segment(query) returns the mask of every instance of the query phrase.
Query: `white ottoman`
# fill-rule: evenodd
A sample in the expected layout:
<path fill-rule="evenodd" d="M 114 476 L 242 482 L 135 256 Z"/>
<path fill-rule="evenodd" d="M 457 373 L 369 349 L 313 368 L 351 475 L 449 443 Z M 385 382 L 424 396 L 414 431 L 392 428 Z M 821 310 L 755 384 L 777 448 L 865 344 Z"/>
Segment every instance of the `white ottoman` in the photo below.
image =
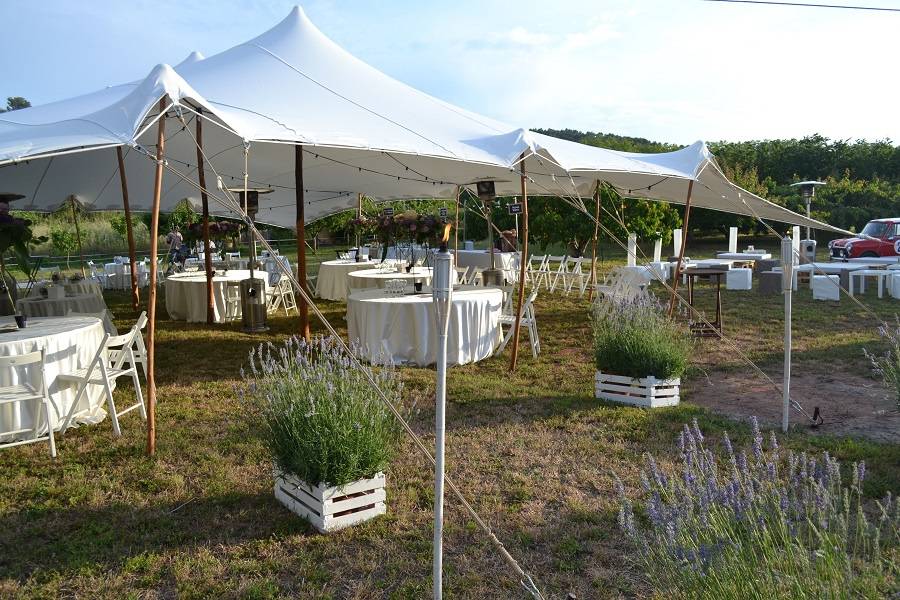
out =
<path fill-rule="evenodd" d="M 753 272 L 751 268 L 736 268 L 734 269 L 730 269 L 726 274 L 726 290 L 752 290 L 752 274 Z"/>
<path fill-rule="evenodd" d="M 814 300 L 825 300 L 840 301 L 840 290 L 839 286 L 840 278 L 838 275 L 813 275 L 811 278 L 811 286 Z"/>

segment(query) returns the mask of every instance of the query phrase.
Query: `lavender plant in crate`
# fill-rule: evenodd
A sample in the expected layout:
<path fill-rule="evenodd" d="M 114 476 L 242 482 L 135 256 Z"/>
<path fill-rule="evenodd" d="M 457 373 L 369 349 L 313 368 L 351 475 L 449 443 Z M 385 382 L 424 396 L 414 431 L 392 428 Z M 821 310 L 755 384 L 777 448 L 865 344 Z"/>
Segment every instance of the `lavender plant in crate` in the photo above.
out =
<path fill-rule="evenodd" d="M 646 466 L 640 477 L 643 494 L 643 509 L 637 516 L 620 480 L 616 481 L 620 500 L 619 523 L 636 547 L 635 559 L 655 589 L 690 598 L 773 598 L 882 597 L 899 586 L 900 508 L 890 492 L 880 501 L 869 501 L 864 495 L 865 463 L 852 464 L 849 485 L 844 483 L 840 464 L 826 452 L 817 456 L 780 449 L 774 432 L 766 445 L 755 417 L 752 421 L 752 444 L 750 450 L 735 451 L 726 433 L 722 441 L 724 455 L 716 456 L 695 421 L 678 435 L 678 464 L 668 470 L 661 468 L 651 454 L 645 455 Z"/>
<path fill-rule="evenodd" d="M 384 473 L 395 451 L 400 435 L 400 425 L 369 382 L 371 376 L 395 406 L 399 403 L 402 385 L 395 369 L 390 364 L 375 368 L 357 364 L 348 357 L 333 338 L 319 338 L 310 343 L 295 337 L 280 345 L 261 345 L 249 354 L 249 372 L 242 371 L 243 383 L 238 392 L 253 409 L 262 439 L 270 451 L 274 463 L 276 497 L 289 508 L 307 519 L 321 531 L 331 531 L 385 513 Z"/>

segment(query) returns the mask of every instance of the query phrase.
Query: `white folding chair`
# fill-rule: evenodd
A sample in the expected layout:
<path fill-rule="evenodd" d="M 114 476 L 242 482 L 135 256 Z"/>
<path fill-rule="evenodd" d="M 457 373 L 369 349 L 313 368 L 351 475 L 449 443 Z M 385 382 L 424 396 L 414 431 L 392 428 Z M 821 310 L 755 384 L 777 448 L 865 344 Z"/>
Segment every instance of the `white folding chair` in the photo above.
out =
<path fill-rule="evenodd" d="M 22 355 L 0 357 L 0 371 L 15 370 L 20 383 L 0 387 L 0 406 L 17 403 L 30 404 L 34 420 L 33 427 L 8 430 L 0 430 L 0 435 L 15 436 L 19 434 L 30 433 L 30 437 L 14 441 L 0 443 L 0 448 L 9 447 L 45 441 L 49 441 L 51 457 L 56 457 L 57 453 L 54 435 L 54 424 L 51 418 L 50 402 L 45 372 L 45 359 L 43 350 L 38 350 Z M 36 387 L 29 381 L 35 378 L 29 369 L 30 365 L 36 365 L 39 372 L 40 385 Z M 39 435 L 42 425 L 42 412 L 48 431 L 47 435 Z"/>
<path fill-rule="evenodd" d="M 98 268 L 96 264 L 92 261 L 88 261 L 87 265 L 90 271 L 90 278 L 98 283 L 101 287 L 101 289 L 105 289 L 107 286 L 107 273 L 103 270 Z"/>
<path fill-rule="evenodd" d="M 568 272 L 568 257 L 565 255 L 558 256 L 548 255 L 547 260 L 548 273 L 550 284 L 547 291 L 554 292 L 557 286 L 562 283 L 564 285 L 565 278 Z M 554 264 L 557 265 L 555 269 L 553 268 Z"/>
<path fill-rule="evenodd" d="M 524 300 L 521 315 L 521 324 L 528 334 L 533 356 L 537 358 L 540 351 L 540 343 L 537 326 L 536 315 L 534 305 L 538 292 L 535 287 Z M 496 353 L 502 352 L 511 339 L 514 332 L 515 322 L 515 304 L 517 297 L 513 287 L 505 296 L 504 306 L 500 318 L 501 327 L 506 324 L 508 328 L 503 335 L 503 339 Z"/>
<path fill-rule="evenodd" d="M 526 274 L 525 276 L 526 282 L 530 283 L 535 287 L 539 287 L 541 283 L 541 279 L 543 274 L 542 269 L 543 265 L 546 260 L 546 255 L 531 255 L 526 266 Z"/>
<path fill-rule="evenodd" d="M 587 281 L 582 270 L 583 258 L 570 258 L 566 258 L 568 263 L 563 279 L 565 295 L 568 295 L 576 284 L 578 285 L 579 293 L 583 296 L 587 283 Z"/>
<path fill-rule="evenodd" d="M 225 311 L 224 320 L 231 321 L 241 318 L 242 314 L 240 287 L 239 282 L 235 281 L 227 281 L 225 284 Z"/>
<path fill-rule="evenodd" d="M 133 351 L 135 336 L 140 335 L 140 330 L 137 323 L 128 333 L 118 336 L 111 336 L 106 332 L 102 342 L 87 368 L 78 369 L 70 373 L 60 373 L 56 378 L 63 383 L 73 383 L 78 385 L 78 391 L 60 430 L 62 435 L 70 425 L 82 396 L 86 391 L 88 385 L 99 385 L 103 388 L 115 436 L 121 436 L 121 431 L 118 418 L 137 408 L 145 421 L 147 416 Z M 112 385 L 118 378 L 130 376 L 134 386 L 137 402 L 119 412 L 113 398 Z"/>
<path fill-rule="evenodd" d="M 285 277 L 279 272 L 270 273 L 270 283 L 272 290 L 267 308 L 267 312 L 272 313 L 277 312 L 278 308 L 284 308 L 286 316 L 290 314 L 289 311 L 292 309 L 299 314 L 299 312 L 293 290 L 291 280 Z"/>
<path fill-rule="evenodd" d="M 466 283 L 468 279 L 468 275 L 469 267 L 454 266 L 457 276 L 456 278 L 459 283 Z"/>
<path fill-rule="evenodd" d="M 466 284 L 469 285 L 479 286 L 483 285 L 483 280 L 482 273 L 485 269 L 481 267 L 475 266 L 471 267 Z"/>

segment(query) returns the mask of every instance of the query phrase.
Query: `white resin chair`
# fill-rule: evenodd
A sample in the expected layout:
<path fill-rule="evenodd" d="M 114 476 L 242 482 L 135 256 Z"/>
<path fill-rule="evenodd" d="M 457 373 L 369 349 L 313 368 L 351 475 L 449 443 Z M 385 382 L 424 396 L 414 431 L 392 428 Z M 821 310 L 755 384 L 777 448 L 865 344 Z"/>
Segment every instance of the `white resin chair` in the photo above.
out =
<path fill-rule="evenodd" d="M 280 308 L 284 308 L 286 316 L 290 314 L 289 311 L 293 310 L 299 314 L 299 312 L 290 278 L 283 277 L 280 272 L 270 273 L 270 285 L 273 287 L 269 297 L 267 312 L 274 313 Z"/>
<path fill-rule="evenodd" d="M 455 266 L 454 269 L 456 272 L 456 278 L 457 282 L 462 283 L 466 283 L 468 278 L 467 276 L 469 271 L 469 267 L 465 267 Z"/>
<path fill-rule="evenodd" d="M 475 266 L 470 268 L 469 274 L 465 284 L 469 285 L 482 286 L 483 284 L 483 280 L 482 273 L 485 269 L 481 267 Z"/>
<path fill-rule="evenodd" d="M 136 336 L 141 334 L 137 323 L 127 334 L 116 336 L 105 334 L 102 343 L 87 368 L 78 369 L 69 373 L 60 373 L 56 379 L 62 383 L 76 384 L 78 388 L 75 398 L 60 430 L 62 435 L 70 425 L 80 400 L 90 384 L 102 386 L 115 435 L 121 436 L 119 418 L 137 408 L 145 421 L 147 417 L 137 369 L 137 362 L 133 353 Z M 131 377 L 137 402 L 120 411 L 116 407 L 112 391 L 112 384 L 121 377 Z"/>
<path fill-rule="evenodd" d="M 568 263 L 566 271 L 563 276 L 563 283 L 565 295 L 568 295 L 577 284 L 579 295 L 583 296 L 588 282 L 582 269 L 582 265 L 584 261 L 583 257 L 575 258 L 570 257 L 566 259 Z"/>
<path fill-rule="evenodd" d="M 90 278 L 95 281 L 100 285 L 101 289 L 107 289 L 107 280 L 108 276 L 105 270 L 98 268 L 96 264 L 92 261 L 86 262 L 90 272 Z"/>
<path fill-rule="evenodd" d="M 526 282 L 531 283 L 536 289 L 539 288 L 542 282 L 546 285 L 546 273 L 543 269 L 548 255 L 532 255 L 529 259 L 526 268 Z"/>
<path fill-rule="evenodd" d="M 0 430 L 0 435 L 15 435 L 29 433 L 29 437 L 15 441 L 0 443 L 0 448 L 10 447 L 44 441 L 49 442 L 51 456 L 55 458 L 57 454 L 54 433 L 54 424 L 51 419 L 50 401 L 45 373 L 45 359 L 43 349 L 22 355 L 0 357 L 0 371 L 16 370 L 21 383 L 4 386 L 0 386 L 0 406 L 15 404 L 30 404 L 35 424 L 30 428 L 7 430 Z M 35 368 L 39 371 L 39 387 L 35 387 L 28 379 L 35 379 L 32 373 L 22 373 Z M 48 434 L 38 435 L 43 422 L 47 424 Z"/>

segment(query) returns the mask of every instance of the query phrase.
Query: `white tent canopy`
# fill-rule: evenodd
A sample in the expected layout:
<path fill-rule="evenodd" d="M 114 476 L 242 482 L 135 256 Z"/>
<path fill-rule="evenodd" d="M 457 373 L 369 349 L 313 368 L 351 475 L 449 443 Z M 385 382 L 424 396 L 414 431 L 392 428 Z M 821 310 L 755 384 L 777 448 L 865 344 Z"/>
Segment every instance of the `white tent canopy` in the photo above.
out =
<path fill-rule="evenodd" d="M 274 192 L 261 197 L 258 221 L 292 227 L 295 221 L 294 144 L 304 146 L 304 183 L 307 221 L 355 206 L 357 192 L 379 200 L 455 196 L 456 186 L 493 178 L 499 195 L 518 195 L 522 156 L 532 195 L 590 196 L 599 180 L 614 185 L 623 195 L 684 203 L 689 180 L 694 180 L 692 205 L 819 229 L 840 230 L 777 206 L 730 183 L 715 163 L 706 145 L 700 141 L 679 151 L 655 154 L 617 152 L 548 137 L 458 108 L 397 81 L 353 57 L 322 34 L 297 7 L 278 25 L 256 38 L 206 59 L 195 52 L 175 68 L 159 64 L 145 79 L 70 99 L 0 115 L 0 190 L 27 195 L 15 208 L 51 211 L 72 193 L 96 209 L 119 209 L 122 205 L 114 147 L 124 146 L 132 210 L 149 210 L 151 204 L 158 102 L 165 97 L 168 115 L 166 154 L 169 167 L 196 183 L 197 150 L 193 135 L 194 121 L 202 109 L 207 186 L 214 189 L 217 173 L 230 188 L 242 182 L 245 144 L 249 146 L 249 175 L 252 187 L 272 186 Z M 184 197 L 198 197 L 197 188 L 173 173 L 166 174 L 161 209 L 170 210 Z M 214 214 L 237 216 L 224 207 L 210 204 Z"/>

